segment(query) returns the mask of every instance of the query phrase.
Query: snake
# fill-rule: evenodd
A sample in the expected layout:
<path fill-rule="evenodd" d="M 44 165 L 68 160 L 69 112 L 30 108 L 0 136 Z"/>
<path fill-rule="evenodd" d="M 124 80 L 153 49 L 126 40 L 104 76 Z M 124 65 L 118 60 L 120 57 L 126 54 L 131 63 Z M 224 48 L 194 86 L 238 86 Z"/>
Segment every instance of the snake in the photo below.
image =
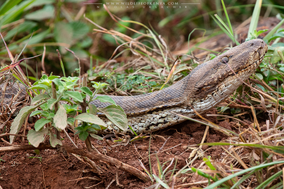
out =
<path fill-rule="evenodd" d="M 98 133 L 102 134 L 115 133 L 132 134 L 149 133 L 169 127 L 177 124 L 186 121 L 186 117 L 195 117 L 197 112 L 201 114 L 215 107 L 231 95 L 232 95 L 237 88 L 256 71 L 263 59 L 268 49 L 267 44 L 261 39 L 254 39 L 243 43 L 210 60 L 199 65 L 188 75 L 171 86 L 162 90 L 135 96 L 110 96 L 114 101 L 118 105 L 123 109 L 127 116 L 129 128 L 122 130 L 117 127 L 107 119 L 105 115 L 99 115 L 107 124 L 107 128 Z M 11 85 L 4 95 L 3 87 L 0 83 L 0 99 L 2 96 L 2 103 L 8 103 L 13 95 L 15 95 L 22 87 Z M 89 103 L 99 108 L 106 108 L 110 103 L 94 100 Z M 26 92 L 22 89 L 22 93 Z"/>
<path fill-rule="evenodd" d="M 116 128 L 112 122 L 107 121 L 108 127 L 102 133 L 111 133 L 116 132 L 133 134 L 133 130 L 136 134 L 143 133 L 150 133 L 186 121 L 186 117 L 192 117 L 196 116 L 196 112 L 202 114 L 216 106 L 231 95 L 238 87 L 256 71 L 263 59 L 268 49 L 267 44 L 261 39 L 255 39 L 243 43 L 208 61 L 199 65 L 188 75 L 171 86 L 162 90 L 145 94 L 133 96 L 109 96 L 115 101 L 117 105 L 121 106 L 127 115 L 129 128 L 123 131 Z M 104 108 L 111 104 L 103 103 L 98 100 L 95 100 L 90 103 L 99 108 Z"/>

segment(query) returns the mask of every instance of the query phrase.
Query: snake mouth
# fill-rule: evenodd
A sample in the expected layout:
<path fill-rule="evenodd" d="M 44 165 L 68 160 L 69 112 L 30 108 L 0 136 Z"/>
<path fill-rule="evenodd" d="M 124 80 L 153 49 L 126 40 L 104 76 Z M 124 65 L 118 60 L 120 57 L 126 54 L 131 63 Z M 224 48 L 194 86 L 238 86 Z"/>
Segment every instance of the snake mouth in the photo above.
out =
<path fill-rule="evenodd" d="M 232 73 L 232 69 L 230 67 L 231 71 L 231 74 L 229 76 L 233 75 L 237 75 L 241 73 L 248 72 L 246 73 L 251 73 L 255 71 L 263 60 L 268 49 L 269 48 L 265 45 L 257 49 L 253 55 L 252 55 L 251 59 L 257 59 L 251 63 L 247 64 L 246 64 L 242 67 L 238 69 L 235 73 Z"/>
<path fill-rule="evenodd" d="M 250 64 L 244 68 L 241 69 L 234 73 L 229 74 L 232 75 L 238 75 L 239 73 L 246 72 L 254 72 L 258 67 L 263 60 L 264 59 L 264 55 L 262 55 L 259 59 Z"/>

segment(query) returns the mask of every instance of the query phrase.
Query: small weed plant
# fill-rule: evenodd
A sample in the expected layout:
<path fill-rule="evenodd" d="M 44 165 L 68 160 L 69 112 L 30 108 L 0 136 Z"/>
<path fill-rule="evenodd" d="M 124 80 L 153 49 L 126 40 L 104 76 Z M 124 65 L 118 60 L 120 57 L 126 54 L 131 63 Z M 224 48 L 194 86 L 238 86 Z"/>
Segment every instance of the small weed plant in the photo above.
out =
<path fill-rule="evenodd" d="M 122 108 L 116 105 L 116 104 L 109 96 L 96 96 L 97 92 L 103 88 L 107 84 L 93 82 L 93 86 L 96 90 L 93 93 L 88 86 L 80 86 L 79 81 L 79 77 L 64 77 L 43 75 L 41 79 L 36 82 L 30 89 L 34 91 L 37 95 L 32 100 L 31 106 L 24 107 L 19 113 L 12 124 L 10 134 L 17 134 L 23 124 L 24 120 L 29 116 L 37 116 L 40 118 L 35 122 L 34 129 L 30 130 L 27 136 L 28 140 L 33 146 L 38 147 L 40 143 L 44 141 L 46 135 L 49 135 L 50 143 L 54 148 L 57 144 L 62 145 L 58 132 L 53 132 L 54 130 L 59 131 L 66 129 L 67 125 L 69 125 L 77 131 L 76 134 L 78 134 L 80 139 L 84 141 L 90 136 L 100 140 L 100 137 L 96 134 L 100 131 L 107 128 L 107 123 L 100 118 L 97 114 L 98 112 L 102 113 L 120 129 L 124 130 L 127 126 L 127 120 L 126 115 Z M 94 100 L 98 100 L 102 102 L 109 103 L 109 106 L 102 108 L 98 108 L 89 102 Z M 12 143 L 15 137 L 11 136 L 10 141 Z M 76 125 L 77 121 L 81 123 L 77 127 Z"/>

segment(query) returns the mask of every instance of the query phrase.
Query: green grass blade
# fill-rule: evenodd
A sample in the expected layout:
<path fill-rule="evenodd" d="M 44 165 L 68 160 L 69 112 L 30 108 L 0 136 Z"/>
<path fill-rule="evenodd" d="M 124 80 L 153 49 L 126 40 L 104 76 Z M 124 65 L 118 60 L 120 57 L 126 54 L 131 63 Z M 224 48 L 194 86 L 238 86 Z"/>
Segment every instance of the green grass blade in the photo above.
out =
<path fill-rule="evenodd" d="M 157 182 L 165 188 L 168 189 L 170 189 L 170 187 L 160 179 L 160 178 L 153 174 L 153 176 L 156 181 Z"/>
<path fill-rule="evenodd" d="M 243 177 L 239 179 L 231 188 L 232 189 L 239 187 L 239 185 L 247 179 L 257 171 L 256 169 L 255 171 L 253 171 L 243 176 L 241 176 Z"/>
<path fill-rule="evenodd" d="M 284 23 L 284 19 L 283 19 L 269 32 L 263 39 L 265 42 L 266 43 L 268 44 L 269 40 L 276 32 L 282 25 Z"/>
<path fill-rule="evenodd" d="M 270 187 L 269 189 L 283 189 L 283 184 L 284 183 L 280 182 L 276 184 L 275 185 Z"/>
<path fill-rule="evenodd" d="M 7 0 L 0 8 L 0 16 L 4 15 L 4 14 L 18 4 L 21 0 Z"/>
<path fill-rule="evenodd" d="M 254 189 L 258 189 L 267 188 L 265 187 L 273 181 L 273 180 L 282 175 L 283 171 L 279 171 L 279 172 L 273 175 L 267 179 L 263 182 L 257 187 Z"/>
<path fill-rule="evenodd" d="M 247 143 L 239 144 L 226 143 L 220 142 L 216 142 L 214 143 L 207 143 L 203 145 L 207 145 L 212 146 L 223 145 L 227 145 L 242 146 L 250 147 L 259 148 L 267 148 L 272 150 L 278 153 L 284 154 L 284 147 L 282 146 L 270 146 L 258 144 L 245 144 Z"/>
<path fill-rule="evenodd" d="M 247 39 L 247 41 L 253 38 L 253 34 L 257 27 L 258 22 L 261 8 L 262 4 L 262 0 L 257 0 L 257 3 L 256 1 L 253 13 L 251 20 L 251 21 L 247 37 L 246 41 Z"/>
<path fill-rule="evenodd" d="M 230 29 L 229 30 L 230 32 L 234 37 L 233 32 L 232 26 L 227 12 L 227 11 L 223 0 L 221 0 L 223 8 L 227 21 L 228 24 Z"/>
<path fill-rule="evenodd" d="M 159 178 L 162 178 L 162 173 L 163 175 L 162 168 L 162 167 L 158 157 L 156 153 L 157 165 L 159 176 Z"/>
<path fill-rule="evenodd" d="M 6 14 L 2 20 L 1 19 L 1 24 L 4 25 L 10 23 L 12 21 L 18 16 L 30 5 L 34 2 L 36 1 L 34 0 L 30 0 L 28 1 L 24 1 L 19 5 L 18 5 L 15 7 L 13 7 L 13 11 L 7 15 Z"/>
<path fill-rule="evenodd" d="M 264 164 L 263 164 L 249 168 L 239 172 L 226 177 L 210 185 L 203 189 L 215 189 L 213 188 L 217 187 L 225 182 L 238 176 L 248 172 L 251 171 L 255 170 L 256 169 L 260 169 L 274 165 L 279 164 L 283 164 L 284 162 L 284 161 L 274 161 L 276 162 L 272 162 Z"/>
<path fill-rule="evenodd" d="M 227 36 L 229 36 L 230 39 L 238 45 L 240 44 L 235 40 L 234 35 L 229 32 L 229 29 L 221 19 L 218 15 L 215 15 L 216 18 L 215 18 L 212 16 L 213 19 L 222 30 Z M 221 23 L 218 22 L 220 21 Z"/>
<path fill-rule="evenodd" d="M 216 169 L 212 164 L 210 161 L 210 158 L 203 158 L 203 160 L 208 167 L 212 170 L 216 170 Z"/>

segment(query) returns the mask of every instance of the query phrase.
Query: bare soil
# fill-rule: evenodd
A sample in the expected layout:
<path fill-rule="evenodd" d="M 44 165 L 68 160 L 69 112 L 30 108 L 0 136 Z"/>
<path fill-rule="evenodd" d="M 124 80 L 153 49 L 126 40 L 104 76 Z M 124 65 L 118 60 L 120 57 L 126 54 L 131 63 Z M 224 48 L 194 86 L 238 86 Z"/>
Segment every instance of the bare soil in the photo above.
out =
<path fill-rule="evenodd" d="M 102 162 L 96 162 L 100 172 L 91 168 L 89 165 L 80 158 L 76 158 L 73 154 L 65 154 L 52 149 L 41 150 L 39 154 L 32 150 L 0 153 L 1 160 L 0 165 L 0 186 L 5 189 L 28 188 L 98 188 L 104 188 L 108 187 L 112 189 L 119 188 L 146 188 L 156 183 L 150 181 L 145 183 L 134 176 L 120 170 L 115 167 Z M 201 143 L 206 126 L 188 121 L 176 126 L 168 128 L 150 135 L 143 139 L 128 143 L 126 138 L 126 143 L 113 142 L 110 138 L 103 141 L 92 140 L 92 144 L 103 154 L 113 157 L 138 169 L 143 172 L 142 163 L 149 172 L 151 163 L 152 173 L 158 175 L 158 166 L 157 161 L 165 165 L 163 169 L 174 159 L 166 177 L 168 179 L 175 167 L 175 173 L 186 165 L 190 158 L 194 157 L 193 150 L 198 148 L 197 144 Z M 220 159 L 223 150 L 219 147 L 202 146 L 204 154 L 193 162 L 193 167 L 198 167 L 202 162 L 202 157 L 206 157 L 210 156 L 216 160 Z M 186 183 L 193 183 L 204 179 L 201 177 L 192 174 L 180 177 L 174 183 L 170 182 L 176 186 Z M 224 134 L 214 130 L 210 129 L 204 142 L 218 142 L 227 138 Z M 232 129 L 231 125 L 236 124 L 225 120 L 218 123 L 221 126 Z M 68 145 L 72 146 L 71 142 L 62 134 L 64 145 Z M 0 146 L 7 146 L 7 143 L 2 140 Z M 83 148 L 84 144 L 78 141 L 79 148 Z M 210 119 L 216 123 L 216 118 Z M 202 185 L 195 185 L 195 187 L 202 187 Z M 189 148 L 189 146 L 195 146 L 195 148 Z M 74 137 L 71 132 L 70 137 Z M 149 152 L 151 161 L 149 161 Z"/>

